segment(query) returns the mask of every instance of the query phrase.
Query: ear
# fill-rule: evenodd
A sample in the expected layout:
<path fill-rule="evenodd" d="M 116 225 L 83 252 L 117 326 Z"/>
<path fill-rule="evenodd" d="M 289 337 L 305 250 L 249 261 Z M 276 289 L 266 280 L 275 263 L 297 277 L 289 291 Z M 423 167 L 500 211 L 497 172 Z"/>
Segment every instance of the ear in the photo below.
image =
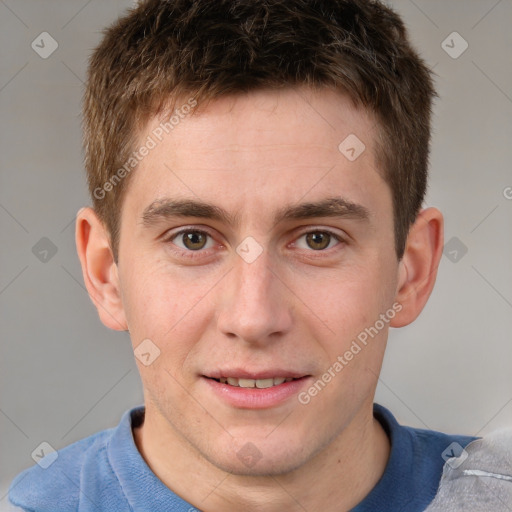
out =
<path fill-rule="evenodd" d="M 401 327 L 409 324 L 417 318 L 423 309 L 433 289 L 443 249 L 444 232 L 444 223 L 442 213 L 437 208 L 426 208 L 419 213 L 415 222 L 410 229 L 403 258 L 399 264 L 399 275 L 396 298 L 397 302 L 402 305 L 402 309 L 398 312 L 390 323 L 391 327 Z"/>
<path fill-rule="evenodd" d="M 115 263 L 109 241 L 110 237 L 105 227 L 92 208 L 83 208 L 77 213 L 75 234 L 77 250 L 81 265 L 85 284 L 90 297 L 97 309 L 101 320 L 104 325 L 115 330 L 127 330 L 127 325 L 121 297 L 117 267 Z"/>

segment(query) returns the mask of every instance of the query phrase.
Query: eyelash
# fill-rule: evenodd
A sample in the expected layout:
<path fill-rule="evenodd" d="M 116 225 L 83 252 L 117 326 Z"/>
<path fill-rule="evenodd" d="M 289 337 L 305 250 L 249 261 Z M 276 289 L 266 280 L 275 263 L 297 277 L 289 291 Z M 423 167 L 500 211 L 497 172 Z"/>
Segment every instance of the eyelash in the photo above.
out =
<path fill-rule="evenodd" d="M 328 234 L 338 242 L 340 242 L 333 247 L 316 251 L 312 249 L 306 251 L 312 253 L 312 257 L 322 257 L 322 253 L 329 252 L 347 241 L 336 233 L 327 229 L 310 229 L 310 230 L 300 233 L 296 239 L 297 240 L 309 234 L 317 233 Z M 183 234 L 193 232 L 208 236 L 213 239 L 214 239 L 213 235 L 208 231 L 203 229 L 197 229 L 189 226 L 167 236 L 164 241 L 175 246 L 173 240 Z M 191 250 L 177 249 L 171 248 L 172 252 L 181 257 L 186 257 L 192 259 L 200 257 L 204 257 L 205 253 L 210 249 L 200 249 L 196 251 Z M 316 252 L 317 255 L 313 256 Z"/>

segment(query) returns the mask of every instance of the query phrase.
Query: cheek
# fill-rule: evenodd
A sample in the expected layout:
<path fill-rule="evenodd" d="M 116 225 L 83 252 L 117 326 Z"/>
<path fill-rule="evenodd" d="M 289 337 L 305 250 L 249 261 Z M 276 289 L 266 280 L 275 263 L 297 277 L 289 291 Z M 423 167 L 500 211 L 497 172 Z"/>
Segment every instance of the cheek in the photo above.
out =
<path fill-rule="evenodd" d="M 182 369 L 188 355 L 201 336 L 211 318 L 208 291 L 211 286 L 208 281 L 200 279 L 188 279 L 187 272 L 165 271 L 160 268 L 152 270 L 147 267 L 141 271 L 132 273 L 124 282 L 123 291 L 123 301 L 131 338 L 135 349 L 143 340 L 150 339 L 160 350 L 158 362 L 172 373 Z"/>
<path fill-rule="evenodd" d="M 297 295 L 306 306 L 305 311 L 310 310 L 310 316 L 324 326 L 323 332 L 338 340 L 349 340 L 368 324 L 373 324 L 380 314 L 388 308 L 388 303 L 392 296 L 391 285 L 381 278 L 385 275 L 375 261 L 370 264 L 354 264 L 328 271 L 321 269 L 316 276 L 294 276 L 295 282 L 292 288 Z"/>

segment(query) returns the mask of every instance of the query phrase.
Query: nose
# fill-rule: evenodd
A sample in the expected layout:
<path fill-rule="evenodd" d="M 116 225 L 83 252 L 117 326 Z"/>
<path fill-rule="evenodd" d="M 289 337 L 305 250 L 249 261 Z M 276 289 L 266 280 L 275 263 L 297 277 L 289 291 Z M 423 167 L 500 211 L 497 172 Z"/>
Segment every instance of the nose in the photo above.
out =
<path fill-rule="evenodd" d="M 292 321 L 292 297 L 286 286 L 282 282 L 278 273 L 272 266 L 272 262 L 268 252 L 264 250 L 255 261 L 249 263 L 242 258 L 235 255 L 234 269 L 226 276 L 227 280 L 223 285 L 221 305 L 217 320 L 219 330 L 225 335 L 232 338 L 236 337 L 249 344 L 263 345 L 274 342 L 291 329 Z"/>

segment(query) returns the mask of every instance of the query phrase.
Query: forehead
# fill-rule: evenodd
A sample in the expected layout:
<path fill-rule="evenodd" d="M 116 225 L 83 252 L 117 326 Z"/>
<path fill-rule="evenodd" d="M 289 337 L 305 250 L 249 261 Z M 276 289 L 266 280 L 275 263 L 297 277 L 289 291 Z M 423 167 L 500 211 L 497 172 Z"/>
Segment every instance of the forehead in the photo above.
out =
<path fill-rule="evenodd" d="M 207 160 L 209 169 L 215 162 L 211 157 L 222 152 L 245 153 L 259 149 L 259 158 L 265 158 L 264 163 L 269 163 L 276 155 L 295 154 L 303 147 L 301 158 L 309 154 L 314 159 L 322 155 L 336 159 L 340 156 L 339 144 L 349 136 L 356 136 L 372 152 L 376 124 L 372 115 L 362 109 L 355 107 L 348 96 L 326 88 L 315 90 L 305 87 L 298 87 L 279 90 L 264 89 L 234 96 L 224 96 L 198 105 L 197 111 L 191 114 L 177 115 L 184 110 L 188 100 L 184 98 L 176 103 L 174 114 L 154 117 L 147 126 L 143 136 L 164 127 L 163 138 L 168 138 L 170 144 L 175 146 L 176 164 L 183 155 L 187 160 L 190 155 L 178 150 L 184 142 L 194 148 L 194 161 L 201 162 L 203 157 Z M 175 123 L 170 129 L 164 130 L 171 117 Z M 291 162 L 299 163 L 296 158 L 290 158 Z M 303 164 L 312 165 L 309 160 Z"/>
<path fill-rule="evenodd" d="M 142 214 L 151 203 L 169 197 L 192 198 L 240 211 L 250 207 L 259 208 L 262 216 L 274 206 L 273 217 L 280 208 L 303 198 L 311 201 L 338 194 L 353 202 L 360 203 L 366 193 L 367 210 L 371 211 L 378 194 L 388 188 L 375 168 L 374 149 L 376 124 L 372 116 L 354 106 L 347 96 L 328 89 L 314 91 L 306 88 L 295 88 L 277 91 L 261 90 L 242 95 L 222 97 L 201 105 L 192 115 L 186 107 L 187 99 L 176 102 L 174 112 L 166 117 L 154 116 L 140 135 L 139 144 L 143 145 L 151 139 L 153 147 L 140 162 L 131 180 L 127 201 Z"/>

